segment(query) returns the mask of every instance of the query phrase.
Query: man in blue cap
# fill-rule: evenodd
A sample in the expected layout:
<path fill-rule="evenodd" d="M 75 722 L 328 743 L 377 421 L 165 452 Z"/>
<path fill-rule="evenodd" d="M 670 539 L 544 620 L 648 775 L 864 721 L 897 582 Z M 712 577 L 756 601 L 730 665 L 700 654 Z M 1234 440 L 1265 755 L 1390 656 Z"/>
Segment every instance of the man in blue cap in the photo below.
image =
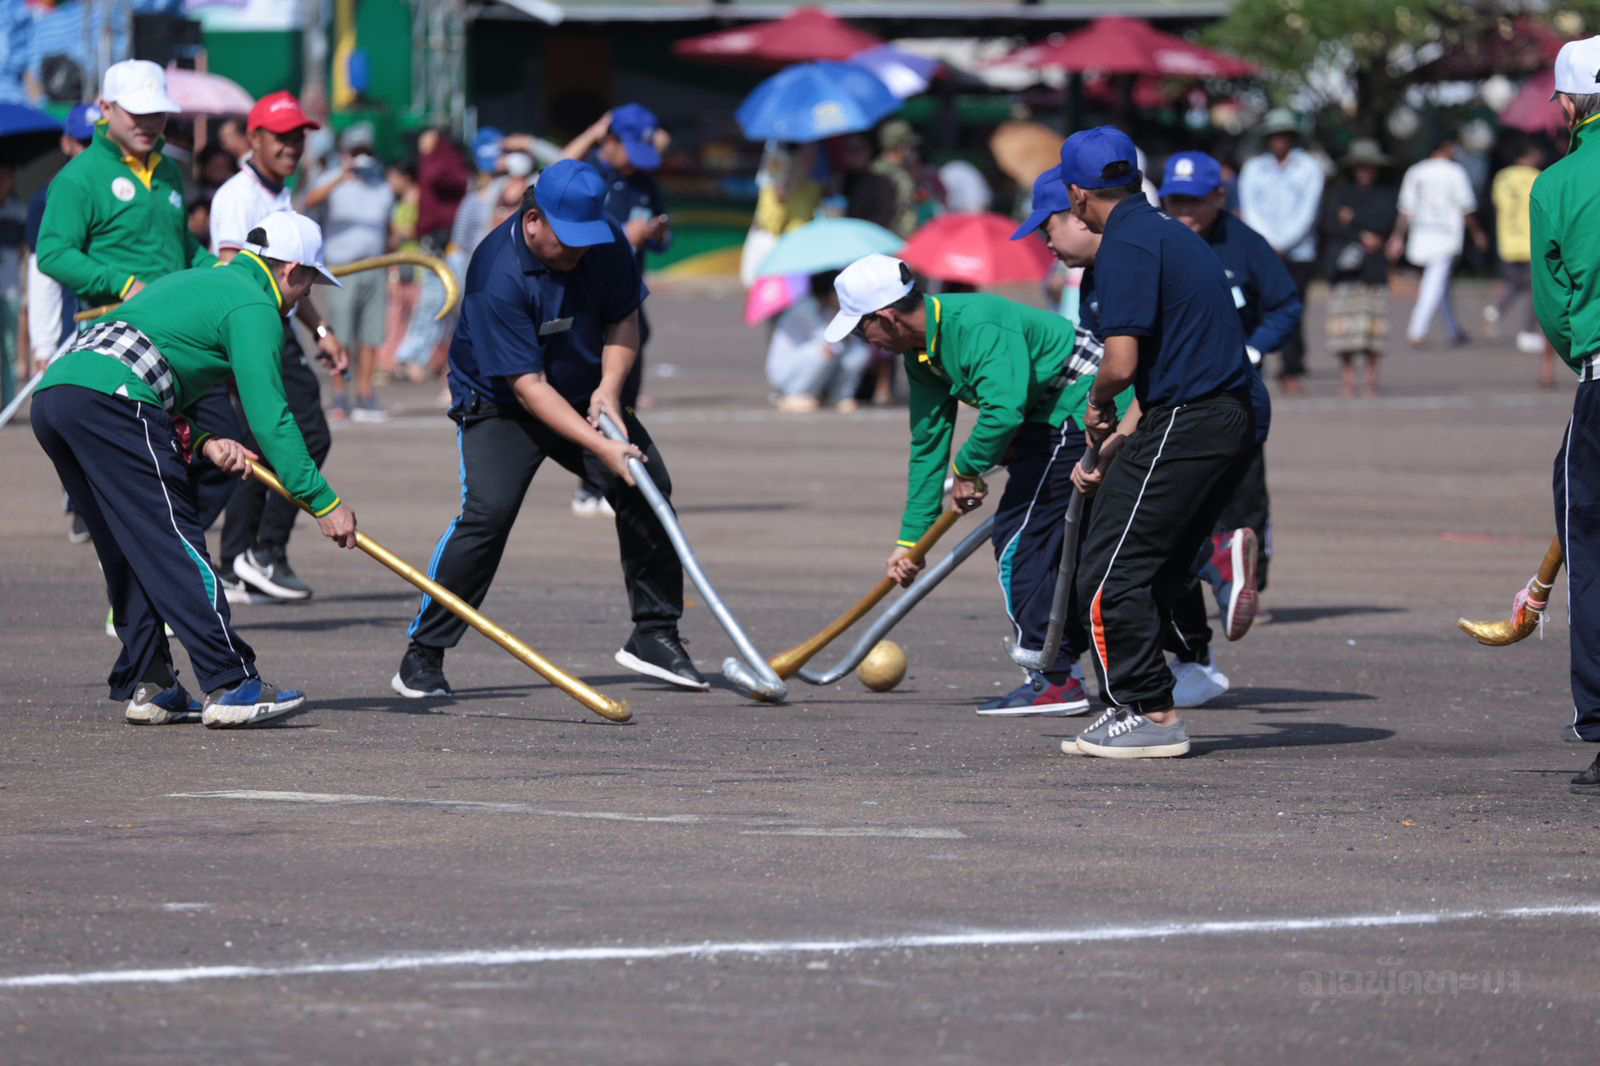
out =
<path fill-rule="evenodd" d="M 1252 368 L 1251 399 L 1255 422 L 1255 441 L 1248 469 L 1227 501 L 1203 557 L 1200 572 L 1214 590 L 1224 633 L 1229 641 L 1241 639 L 1253 621 L 1271 550 L 1269 507 L 1263 451 L 1270 423 L 1270 397 L 1261 372 L 1262 354 L 1280 349 L 1298 330 L 1303 308 L 1294 279 L 1267 239 L 1225 210 L 1221 165 L 1205 152 L 1180 152 L 1169 158 L 1160 192 L 1163 210 L 1201 236 L 1221 260 L 1245 334 Z M 1214 665 L 1210 651 L 1211 634 L 1199 585 L 1195 582 L 1176 609 L 1167 649 L 1176 656 L 1174 701 L 1177 708 L 1199 706 L 1228 690 L 1229 680 Z"/>
<path fill-rule="evenodd" d="M 662 197 L 654 173 L 661 165 L 660 149 L 668 137 L 653 112 L 638 103 L 628 103 L 609 111 L 563 149 L 564 158 L 588 162 L 600 172 L 606 184 L 605 214 L 621 228 L 636 255 L 641 273 L 645 270 L 645 252 L 665 252 L 673 240 Z M 572 503 L 573 512 L 586 517 L 610 513 L 599 485 L 584 480 Z M 625 403 L 634 406 L 641 390 L 645 348 L 650 336 L 648 317 L 640 308 L 640 353 L 623 393 Z"/>
<path fill-rule="evenodd" d="M 637 357 L 639 309 L 647 294 L 635 259 L 618 225 L 604 216 L 605 182 L 593 167 L 565 159 L 546 170 L 525 193 L 518 213 L 490 231 L 474 253 L 464 279 L 464 299 L 449 353 L 450 415 L 457 422 L 463 505 L 436 548 L 429 576 L 475 606 L 483 603 L 530 480 L 546 458 L 599 482 L 616 514 L 616 529 L 635 630 L 615 658 L 623 666 L 678 686 L 702 691 L 708 687 L 684 649 L 676 627 L 682 612 L 682 569 L 668 538 L 626 470 L 628 458 L 645 460 L 660 491 L 670 496 L 670 478 L 650 436 L 621 398 L 623 387 Z M 456 616 L 424 596 L 393 689 L 409 698 L 448 696 L 452 692 L 442 670 L 444 651 L 458 642 L 467 626 Z M 612 442 L 595 427 L 603 413 L 625 428 L 630 442 Z"/>
<path fill-rule="evenodd" d="M 1191 580 L 1192 565 L 1249 459 L 1255 436 L 1250 397 L 1251 371 L 1243 329 L 1222 265 L 1200 236 L 1147 203 L 1134 146 L 1127 136 L 1110 126 L 1077 133 L 1062 146 L 1061 172 L 1074 214 L 1103 238 L 1095 257 L 1099 326 L 1106 348 L 1088 399 L 1085 428 L 1092 439 L 1104 441 L 1098 470 L 1072 473 L 1079 487 L 1096 491 L 1077 577 L 1079 600 L 1088 605 L 1095 664 L 1102 696 L 1111 707 L 1091 727 L 1062 745 L 1067 753 L 1116 758 L 1174 757 L 1189 752 L 1189 733 L 1173 707 L 1174 678 L 1162 652 L 1174 606 Z M 1114 399 L 1131 384 L 1141 409 L 1137 427 L 1124 436 Z"/>

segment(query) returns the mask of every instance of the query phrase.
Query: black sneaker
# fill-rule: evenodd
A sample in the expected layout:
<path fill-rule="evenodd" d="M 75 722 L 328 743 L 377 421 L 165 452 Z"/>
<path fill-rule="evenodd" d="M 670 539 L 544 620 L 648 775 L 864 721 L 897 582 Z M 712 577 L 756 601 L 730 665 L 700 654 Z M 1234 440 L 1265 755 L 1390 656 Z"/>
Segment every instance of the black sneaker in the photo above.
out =
<path fill-rule="evenodd" d="M 682 687 L 700 691 L 708 690 L 709 684 L 696 669 L 684 646 L 684 642 L 675 630 L 658 630 L 644 633 L 635 631 L 614 657 L 617 663 L 636 672 Z"/>
<path fill-rule="evenodd" d="M 452 690 L 443 673 L 442 666 L 445 649 L 429 647 L 413 643 L 408 647 L 398 671 L 391 681 L 391 686 L 395 692 L 407 698 L 416 699 L 452 696 Z"/>
<path fill-rule="evenodd" d="M 69 529 L 67 535 L 68 542 L 73 545 L 87 543 L 91 538 L 90 532 L 83 518 L 78 513 L 74 512 L 70 515 Z"/>
<path fill-rule="evenodd" d="M 1587 770 L 1572 779 L 1568 790 L 1574 794 L 1600 796 L 1600 755 L 1595 760 Z"/>
<path fill-rule="evenodd" d="M 294 574 L 284 553 L 280 550 L 251 548 L 237 557 L 233 563 L 235 573 L 246 585 L 274 598 L 284 600 L 303 600 L 312 596 L 312 590 Z"/>

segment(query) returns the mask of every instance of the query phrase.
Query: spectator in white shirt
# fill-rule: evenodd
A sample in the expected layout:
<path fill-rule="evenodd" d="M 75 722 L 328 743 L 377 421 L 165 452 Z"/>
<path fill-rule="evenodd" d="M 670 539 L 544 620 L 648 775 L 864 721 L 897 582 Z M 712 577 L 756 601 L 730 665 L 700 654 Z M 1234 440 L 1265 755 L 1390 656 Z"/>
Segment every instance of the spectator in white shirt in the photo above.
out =
<path fill-rule="evenodd" d="M 1449 287 L 1455 263 L 1463 250 L 1463 237 L 1469 232 L 1476 248 L 1487 249 L 1487 236 L 1476 219 L 1477 201 L 1466 169 L 1454 159 L 1453 138 L 1442 138 L 1429 157 L 1409 168 L 1404 176 L 1399 193 L 1397 225 L 1387 247 L 1389 258 L 1397 262 L 1402 256 L 1423 270 L 1416 303 L 1408 325 L 1407 338 L 1413 348 L 1425 347 L 1433 316 L 1442 310 L 1444 323 L 1452 344 L 1466 343 L 1467 336 L 1455 313 Z"/>
<path fill-rule="evenodd" d="M 1303 302 L 1314 270 L 1317 253 L 1315 232 L 1325 175 L 1322 165 L 1300 145 L 1301 133 L 1297 117 L 1286 109 L 1275 109 L 1266 115 L 1261 129 L 1268 151 L 1247 161 L 1239 172 L 1238 185 L 1243 221 L 1265 237 L 1284 262 Z M 1280 380 L 1285 394 L 1299 394 L 1305 369 L 1304 329 L 1298 325 L 1282 349 Z"/>

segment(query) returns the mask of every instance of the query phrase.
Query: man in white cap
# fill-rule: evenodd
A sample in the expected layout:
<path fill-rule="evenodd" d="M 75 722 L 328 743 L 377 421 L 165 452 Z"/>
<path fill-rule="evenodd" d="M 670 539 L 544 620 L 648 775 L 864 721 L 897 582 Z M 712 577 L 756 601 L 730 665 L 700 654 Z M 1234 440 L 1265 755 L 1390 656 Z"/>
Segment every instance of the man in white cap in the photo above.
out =
<path fill-rule="evenodd" d="M 909 267 L 888 255 L 870 255 L 845 268 L 834 282 L 841 308 L 823 335 L 832 344 L 854 333 L 879 347 L 903 353 L 909 388 L 911 435 L 907 499 L 897 546 L 886 561 L 887 575 L 908 586 L 922 566 L 910 558 L 912 547 L 939 516 L 946 473 L 954 476 L 952 503 L 964 510 L 976 509 L 988 495 L 983 473 L 1004 463 L 1008 480 L 997 508 L 992 535 L 1004 601 L 1020 660 L 1048 664 L 1045 671 L 1028 667 L 1018 688 L 977 705 L 978 715 L 1012 717 L 1082 714 L 1089 708 L 1077 659 L 1088 647 L 1080 611 L 1072 610 L 1058 648 L 1044 649 L 1064 541 L 1063 517 L 1074 492 L 1070 472 L 1085 451 L 1082 412 L 1103 349 L 1094 333 L 1056 315 L 984 293 L 926 296 L 916 289 Z M 956 417 L 961 402 L 979 411 L 966 443 L 951 457 Z M 1059 205 L 1036 200 L 1034 213 L 1017 233 L 1024 238 L 1046 223 Z"/>
<path fill-rule="evenodd" d="M 1562 735 L 1571 742 L 1600 743 L 1600 384 L 1600 247 L 1600 192 L 1592 178 L 1600 158 L 1600 40 L 1600 36 L 1563 44 L 1555 64 L 1555 95 L 1572 131 L 1568 155 L 1544 170 L 1534 184 L 1530 204 L 1532 284 L 1535 309 L 1541 328 L 1556 352 L 1579 377 L 1571 418 L 1554 466 L 1555 519 L 1567 566 L 1573 720 Z M 1590 767 L 1570 782 L 1573 793 L 1600 796 L 1600 760 L 1599 756 Z"/>
<path fill-rule="evenodd" d="M 87 149 L 66 165 L 53 181 L 38 240 L 38 268 L 74 293 L 83 307 L 100 306 L 130 297 L 161 276 L 193 266 L 208 266 L 216 261 L 187 229 L 183 178 L 179 166 L 161 156 L 162 136 L 169 114 L 179 110 L 167 94 L 163 69 L 148 61 L 130 60 L 112 65 L 104 75 L 100 105 L 103 116 Z"/>
<path fill-rule="evenodd" d="M 292 196 L 286 184 L 299 168 L 309 130 L 319 129 L 291 93 L 280 91 L 259 99 L 248 118 L 251 153 L 238 172 L 219 188 L 212 199 L 210 218 L 212 249 L 225 263 L 246 243 L 250 231 L 272 212 L 290 209 Z M 236 602 L 264 597 L 279 601 L 304 600 L 313 592 L 294 572 L 287 558 L 288 543 L 299 511 L 257 484 L 237 485 L 227 505 L 221 544 L 224 581 Z M 320 466 L 326 459 L 332 439 L 323 409 L 320 383 L 288 321 L 284 321 L 283 380 L 289 407 L 312 458 Z M 316 339 L 316 354 L 335 377 L 343 375 L 349 364 L 348 353 L 340 339 L 329 327 L 310 298 L 300 300 L 293 314 Z"/>
<path fill-rule="evenodd" d="M 130 724 L 163 724 L 200 718 L 210 728 L 242 727 L 273 718 L 299 707 L 304 694 L 267 685 L 256 672 L 254 653 L 230 626 L 229 610 L 198 519 L 188 464 L 203 457 L 228 473 L 248 475 L 248 464 L 258 456 L 237 442 L 192 429 L 180 413 L 231 374 L 238 382 L 246 418 L 268 460 L 290 493 L 313 509 L 324 534 L 344 548 L 354 547 L 356 519 L 318 472 L 285 405 L 282 380 L 282 317 L 318 283 L 339 284 L 323 265 L 321 230 L 305 216 L 280 211 L 263 220 L 228 267 L 177 272 L 152 283 L 87 332 L 47 372 L 32 403 L 31 424 L 89 529 L 101 565 L 123 650 L 108 679 L 111 699 L 128 700 L 125 717 Z M 170 626 L 190 656 L 205 705 L 192 700 L 178 678 L 162 622 Z"/>

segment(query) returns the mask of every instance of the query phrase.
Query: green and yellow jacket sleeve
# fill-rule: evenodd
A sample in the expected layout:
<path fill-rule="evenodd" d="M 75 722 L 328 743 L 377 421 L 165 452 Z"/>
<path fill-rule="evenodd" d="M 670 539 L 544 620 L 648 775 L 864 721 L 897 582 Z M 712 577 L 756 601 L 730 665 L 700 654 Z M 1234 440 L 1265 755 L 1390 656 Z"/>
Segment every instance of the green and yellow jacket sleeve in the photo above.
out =
<path fill-rule="evenodd" d="M 291 495 L 307 504 L 318 518 L 330 512 L 341 502 L 311 459 L 287 404 L 282 377 L 283 326 L 280 318 L 266 305 L 243 307 L 228 313 L 222 330 L 246 420 L 268 462 Z"/>
<path fill-rule="evenodd" d="M 132 273 L 112 266 L 87 254 L 84 249 L 90 246 L 89 231 L 95 215 L 95 205 L 82 184 L 63 175 L 52 183 L 42 221 L 36 254 L 39 269 L 84 300 L 100 303 L 123 299 L 135 279 Z"/>
<path fill-rule="evenodd" d="M 1537 194 L 1537 185 L 1530 206 L 1532 293 L 1535 313 L 1542 330 L 1557 353 L 1565 361 L 1570 361 L 1573 333 L 1570 312 L 1575 289 L 1563 261 L 1559 234 L 1555 232 L 1547 211 Z"/>
<path fill-rule="evenodd" d="M 1018 331 L 991 324 L 983 324 L 972 330 L 964 342 L 980 354 L 971 367 L 967 382 L 970 392 L 976 395 L 978 416 L 971 433 L 953 462 L 954 472 L 963 477 L 976 477 L 1001 463 L 1016 432 L 1025 421 L 1029 400 L 1031 357 L 1025 339 Z"/>
<path fill-rule="evenodd" d="M 935 523 L 942 509 L 946 471 L 949 461 L 958 403 L 950 394 L 948 386 L 920 364 L 915 354 L 904 359 L 908 379 L 911 440 L 908 468 L 908 492 L 898 544 L 909 548 Z"/>

